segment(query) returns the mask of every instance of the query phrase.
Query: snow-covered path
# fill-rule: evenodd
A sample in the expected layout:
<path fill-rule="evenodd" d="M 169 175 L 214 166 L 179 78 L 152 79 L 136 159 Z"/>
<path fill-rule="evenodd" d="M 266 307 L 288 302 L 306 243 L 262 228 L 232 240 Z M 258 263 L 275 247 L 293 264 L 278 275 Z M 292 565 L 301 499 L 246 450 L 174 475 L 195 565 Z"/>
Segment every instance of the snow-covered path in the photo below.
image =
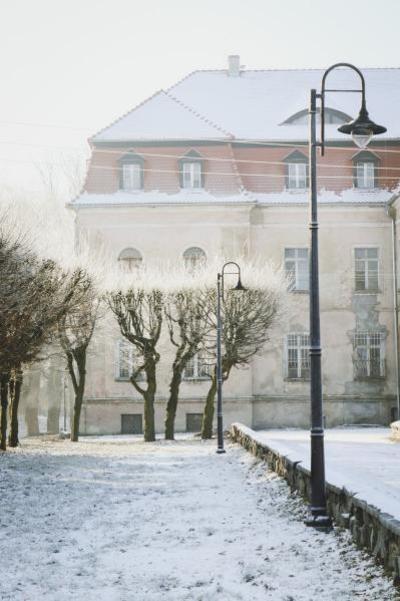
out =
<path fill-rule="evenodd" d="M 286 484 L 237 446 L 229 446 L 227 455 L 215 455 L 215 443 L 205 444 L 197 440 L 183 440 L 173 443 L 145 444 L 137 440 L 87 439 L 75 445 L 67 441 L 25 440 L 22 448 L 0 456 L 2 508 L 0 526 L 0 599 L 12 601 L 151 601 L 236 601 L 295 601 L 392 600 L 398 598 L 390 583 L 367 557 L 349 545 L 347 533 L 323 534 L 307 528 L 302 523 L 303 506 L 297 498 L 289 495 Z"/>

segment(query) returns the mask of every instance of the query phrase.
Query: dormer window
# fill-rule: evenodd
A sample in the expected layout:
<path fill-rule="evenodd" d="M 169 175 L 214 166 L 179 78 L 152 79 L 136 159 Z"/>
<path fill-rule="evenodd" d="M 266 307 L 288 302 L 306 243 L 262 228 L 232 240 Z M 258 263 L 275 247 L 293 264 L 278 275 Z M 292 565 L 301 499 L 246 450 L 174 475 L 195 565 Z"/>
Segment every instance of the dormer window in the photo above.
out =
<path fill-rule="evenodd" d="M 203 186 L 203 163 L 201 155 L 195 151 L 193 149 L 180 159 L 180 165 L 181 187 L 184 189 L 201 189 Z"/>
<path fill-rule="evenodd" d="M 371 152 L 367 151 L 358 152 L 353 158 L 354 172 L 354 187 L 361 189 L 374 189 L 378 187 L 377 168 L 379 165 L 380 160 L 378 156 Z"/>
<path fill-rule="evenodd" d="M 128 191 L 134 191 L 143 189 L 143 165 L 144 163 L 143 158 L 136 154 L 132 153 L 128 153 L 119 160 L 120 172 L 120 189 Z"/>
<path fill-rule="evenodd" d="M 308 186 L 308 161 L 307 157 L 298 151 L 294 151 L 284 159 L 286 166 L 286 188 L 290 190 L 305 190 Z"/>
<path fill-rule="evenodd" d="M 341 111 L 335 109 L 329 108 L 325 108 L 324 115 L 324 120 L 325 124 L 342 124 L 350 122 L 353 118 Z M 308 109 L 304 109 L 292 115 L 280 125 L 307 125 L 309 121 L 309 113 Z M 318 111 L 317 116 L 317 121 L 320 122 L 320 111 Z"/>

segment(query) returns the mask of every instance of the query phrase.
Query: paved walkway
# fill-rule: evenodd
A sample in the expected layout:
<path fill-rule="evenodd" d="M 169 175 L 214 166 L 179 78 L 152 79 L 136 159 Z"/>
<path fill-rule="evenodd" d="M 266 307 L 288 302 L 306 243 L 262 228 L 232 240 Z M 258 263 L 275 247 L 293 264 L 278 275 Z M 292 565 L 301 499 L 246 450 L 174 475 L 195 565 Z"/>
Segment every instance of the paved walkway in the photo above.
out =
<path fill-rule="evenodd" d="M 65 441 L 47 442 L 27 439 L 21 449 L 0 456 L 2 511 L 0 525 L 0 600 L 5 601 L 180 601 L 186 600 L 209 601 L 294 601 L 393 600 L 397 598 L 390 582 L 368 558 L 350 545 L 347 532 L 321 534 L 303 526 L 303 505 L 296 497 L 290 496 L 286 484 L 237 446 L 229 446 L 227 455 L 215 455 L 215 445 L 193 440 L 145 444 L 137 440 L 88 439 L 76 444 Z"/>

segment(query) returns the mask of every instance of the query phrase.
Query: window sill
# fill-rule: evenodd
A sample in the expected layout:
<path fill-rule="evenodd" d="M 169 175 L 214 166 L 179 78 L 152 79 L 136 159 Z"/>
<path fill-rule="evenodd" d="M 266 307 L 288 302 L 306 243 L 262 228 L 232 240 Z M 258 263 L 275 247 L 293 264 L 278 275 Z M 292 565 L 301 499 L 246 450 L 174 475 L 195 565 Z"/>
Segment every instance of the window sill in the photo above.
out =
<path fill-rule="evenodd" d="M 307 295 L 309 294 L 309 290 L 303 289 L 291 289 L 287 291 L 291 292 L 290 293 Z"/>
<path fill-rule="evenodd" d="M 129 377 L 116 377 L 115 376 L 114 381 L 119 382 L 125 382 L 130 383 L 131 381 Z M 141 382 L 145 382 L 145 380 L 144 378 L 140 378 L 139 380 L 137 377 L 135 381 L 139 383 Z"/>
<path fill-rule="evenodd" d="M 307 187 L 303 187 L 305 188 L 285 188 L 285 192 L 292 194 L 304 194 L 304 192 L 308 192 L 309 188 Z"/>
<path fill-rule="evenodd" d="M 291 378 L 287 377 L 283 379 L 285 380 L 283 381 L 288 382 L 297 383 L 301 382 L 306 383 L 310 382 L 310 378 Z"/>
<path fill-rule="evenodd" d="M 355 295 L 372 295 L 381 294 L 383 290 L 379 289 L 367 289 L 365 290 L 355 290 L 353 291 Z"/>
<path fill-rule="evenodd" d="M 203 377 L 199 377 L 185 378 L 182 379 L 183 382 L 189 382 L 187 383 L 195 382 L 193 383 L 200 382 L 206 382 L 211 380 L 211 376 L 208 377 L 204 376 Z"/>
<path fill-rule="evenodd" d="M 377 381 L 375 382 L 380 382 L 386 379 L 386 377 L 385 375 L 379 376 L 375 375 L 373 376 L 355 376 L 354 379 L 355 381 L 368 382 L 372 382 Z"/>
<path fill-rule="evenodd" d="M 134 189 L 128 189 L 120 188 L 119 191 L 120 192 L 132 194 L 138 194 L 144 191 L 144 188 Z"/>

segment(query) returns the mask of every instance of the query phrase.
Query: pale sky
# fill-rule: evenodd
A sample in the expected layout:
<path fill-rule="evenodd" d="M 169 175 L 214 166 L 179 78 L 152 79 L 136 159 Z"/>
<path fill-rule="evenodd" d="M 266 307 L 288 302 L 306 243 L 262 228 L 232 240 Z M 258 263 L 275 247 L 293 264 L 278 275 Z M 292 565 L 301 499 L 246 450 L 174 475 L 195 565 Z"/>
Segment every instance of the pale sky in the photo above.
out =
<path fill-rule="evenodd" d="M 60 150 L 67 154 L 83 148 L 88 137 L 161 88 L 168 87 L 192 70 L 204 68 L 225 68 L 228 54 L 240 54 L 242 63 L 248 68 L 278 68 L 327 67 L 338 61 L 352 62 L 359 67 L 398 67 L 400 0 L 245 0 L 1 0 L 0 21 L 0 183 L 32 190 L 41 188 L 33 165 L 41 161 L 57 162 Z"/>

